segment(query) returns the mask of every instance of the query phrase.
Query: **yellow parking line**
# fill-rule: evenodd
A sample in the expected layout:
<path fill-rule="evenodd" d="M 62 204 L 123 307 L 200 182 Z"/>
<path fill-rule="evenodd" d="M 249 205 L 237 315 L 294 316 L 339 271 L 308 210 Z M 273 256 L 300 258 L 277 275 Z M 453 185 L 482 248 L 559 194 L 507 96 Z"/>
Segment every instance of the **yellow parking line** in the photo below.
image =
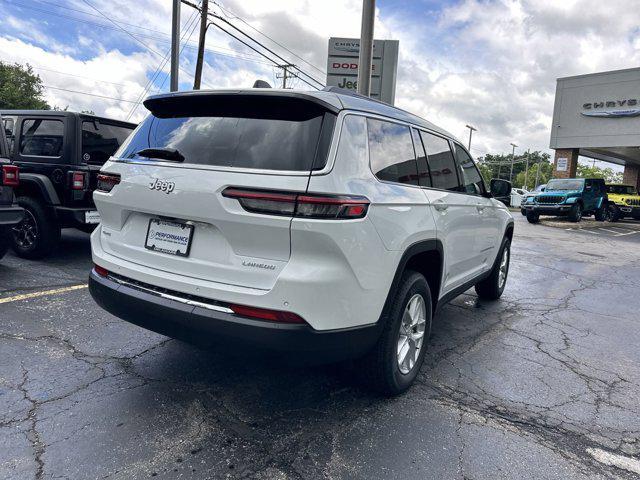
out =
<path fill-rule="evenodd" d="M 59 294 L 72 291 L 83 289 L 88 287 L 87 283 L 86 284 L 78 285 L 43 291 L 24 294 L 18 295 L 11 297 L 4 298 L 0 298 L 0 304 L 13 302 L 18 301 L 45 296 Z"/>

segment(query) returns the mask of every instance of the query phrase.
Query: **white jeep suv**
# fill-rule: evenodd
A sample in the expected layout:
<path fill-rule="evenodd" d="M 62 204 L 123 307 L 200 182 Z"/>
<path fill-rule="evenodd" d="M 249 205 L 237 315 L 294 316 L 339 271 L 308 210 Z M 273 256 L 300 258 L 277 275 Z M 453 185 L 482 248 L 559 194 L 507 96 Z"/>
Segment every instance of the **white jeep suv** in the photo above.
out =
<path fill-rule="evenodd" d="M 496 299 L 502 294 L 508 273 L 513 220 L 508 210 L 489 193 L 471 156 L 455 138 L 436 126 L 402 110 L 359 96 L 330 88 L 320 92 L 300 92 L 263 89 L 232 91 L 196 91 L 154 96 L 143 102 L 150 114 L 101 170 L 94 198 L 102 220 L 91 239 L 94 264 L 90 277 L 91 296 L 106 310 L 123 319 L 156 332 L 196 343 L 242 344 L 244 348 L 281 350 L 296 360 L 302 355 L 329 362 L 358 357 L 372 384 L 387 394 L 398 394 L 410 386 L 422 365 L 434 311 L 473 285 L 481 298 Z M 498 180 L 491 183 L 496 195 L 510 192 L 510 183 Z"/>

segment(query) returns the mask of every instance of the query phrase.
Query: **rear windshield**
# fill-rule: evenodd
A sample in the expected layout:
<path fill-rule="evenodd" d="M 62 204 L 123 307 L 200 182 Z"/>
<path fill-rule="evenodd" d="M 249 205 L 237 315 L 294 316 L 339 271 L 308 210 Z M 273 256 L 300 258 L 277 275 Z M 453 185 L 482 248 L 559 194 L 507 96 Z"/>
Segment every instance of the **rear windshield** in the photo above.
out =
<path fill-rule="evenodd" d="M 314 168 L 314 160 L 321 140 L 324 119 L 327 112 L 313 106 L 305 108 L 289 104 L 274 108 L 272 104 L 266 108 L 258 102 L 249 109 L 235 105 L 222 107 L 215 105 L 208 109 L 185 110 L 183 102 L 180 106 L 180 110 L 168 109 L 149 116 L 130 140 L 116 156 L 120 158 L 154 161 L 163 161 L 140 156 L 136 153 L 148 148 L 164 148 L 177 150 L 185 159 L 184 163 L 189 164 L 254 169 L 289 171 L 307 171 Z M 315 163 L 315 168 L 324 166 L 326 159 L 319 165 Z"/>
<path fill-rule="evenodd" d="M 102 165 L 111 156 L 116 152 L 132 132 L 135 127 L 128 127 L 110 123 L 98 119 L 94 120 L 82 120 L 82 158 L 84 162 L 91 164 Z"/>
<path fill-rule="evenodd" d="M 546 191 L 574 190 L 580 190 L 583 188 L 584 180 L 576 180 L 570 179 L 568 180 L 553 180 L 548 183 L 545 190 Z"/>

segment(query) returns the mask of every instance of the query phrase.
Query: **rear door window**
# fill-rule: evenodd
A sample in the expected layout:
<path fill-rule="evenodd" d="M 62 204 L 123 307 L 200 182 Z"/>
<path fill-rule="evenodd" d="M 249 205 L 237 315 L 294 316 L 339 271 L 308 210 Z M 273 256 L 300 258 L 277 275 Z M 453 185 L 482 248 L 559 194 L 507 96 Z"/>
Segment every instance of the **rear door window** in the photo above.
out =
<path fill-rule="evenodd" d="M 8 149 L 7 155 L 11 154 L 13 150 L 13 146 L 15 142 L 15 117 L 3 117 L 2 122 L 4 130 L 6 141 L 7 141 Z"/>
<path fill-rule="evenodd" d="M 456 144 L 455 145 L 456 156 L 462 181 L 462 186 L 465 192 L 469 194 L 482 195 L 485 191 L 483 180 L 471 156 L 459 145 Z"/>
<path fill-rule="evenodd" d="M 439 189 L 455 191 L 460 191 L 460 185 L 458 176 L 456 172 L 456 166 L 449 142 L 447 139 L 422 131 L 420 133 L 427 155 L 432 182 L 432 186 Z"/>
<path fill-rule="evenodd" d="M 410 128 L 407 126 L 381 120 L 368 118 L 367 121 L 370 158 L 371 169 L 379 180 L 415 185 L 419 184 L 416 160 L 411 137 Z"/>
<path fill-rule="evenodd" d="M 153 115 L 149 116 L 131 138 L 115 156 L 127 159 L 155 160 L 140 156 L 136 153 L 147 148 L 160 148 L 175 149 L 186 158 L 184 164 L 190 164 L 250 169 L 285 171 L 308 171 L 313 168 L 325 113 L 316 108 L 304 110 L 282 108 L 275 111 L 263 112 L 256 106 L 252 111 L 237 111 L 231 110 L 208 115 L 199 112 L 200 116 L 181 116 L 182 111 L 170 118 L 161 118 Z M 326 163 L 326 152 L 318 152 L 324 159 L 315 163 L 315 168 L 322 168 Z"/>
<path fill-rule="evenodd" d="M 20 154 L 24 156 L 59 157 L 62 155 L 64 128 L 64 124 L 61 120 L 47 119 L 27 119 L 22 122 L 20 141 Z"/>
<path fill-rule="evenodd" d="M 107 159 L 116 152 L 133 130 L 133 127 L 127 127 L 118 125 L 95 119 L 95 120 L 82 120 L 82 160 L 87 163 L 91 164 L 100 165 L 104 164 Z"/>

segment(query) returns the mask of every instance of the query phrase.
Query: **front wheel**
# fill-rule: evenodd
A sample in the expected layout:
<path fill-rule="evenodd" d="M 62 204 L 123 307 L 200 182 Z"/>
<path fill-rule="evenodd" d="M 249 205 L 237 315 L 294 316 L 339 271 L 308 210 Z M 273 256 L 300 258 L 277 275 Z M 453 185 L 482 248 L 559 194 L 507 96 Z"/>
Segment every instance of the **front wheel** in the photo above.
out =
<path fill-rule="evenodd" d="M 505 238 L 498 256 L 498 260 L 488 277 L 475 285 L 476 292 L 481 299 L 492 300 L 496 300 L 500 298 L 505 288 L 510 266 L 510 248 L 511 242 L 509 238 Z"/>
<path fill-rule="evenodd" d="M 620 220 L 621 218 L 621 212 L 619 208 L 614 204 L 611 204 L 608 209 L 607 216 L 607 220 L 611 222 L 616 222 Z"/>
<path fill-rule="evenodd" d="M 428 283 L 422 274 L 412 271 L 406 271 L 395 294 L 383 331 L 374 348 L 360 362 L 360 368 L 369 384 L 377 391 L 388 396 L 397 395 L 407 390 L 413 383 L 423 362 L 426 350 L 426 342 L 430 334 L 432 319 L 432 298 Z"/>
<path fill-rule="evenodd" d="M 568 217 L 571 222 L 577 223 L 581 221 L 583 213 L 582 206 L 579 204 L 574 204 L 571 208 Z"/>
<path fill-rule="evenodd" d="M 530 210 L 526 212 L 526 217 L 529 223 L 535 224 L 539 222 L 539 213 Z"/>

